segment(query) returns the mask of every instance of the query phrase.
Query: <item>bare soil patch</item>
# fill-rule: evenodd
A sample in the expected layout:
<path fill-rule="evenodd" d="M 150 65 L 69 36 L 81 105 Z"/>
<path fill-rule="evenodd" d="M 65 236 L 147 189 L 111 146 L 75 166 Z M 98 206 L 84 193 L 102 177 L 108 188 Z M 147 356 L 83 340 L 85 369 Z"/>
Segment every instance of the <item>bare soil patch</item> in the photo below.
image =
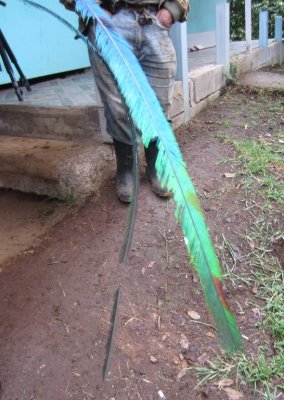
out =
<path fill-rule="evenodd" d="M 173 217 L 174 203 L 161 201 L 152 193 L 146 180 L 142 179 L 134 238 L 128 264 L 120 266 L 118 259 L 128 217 L 128 207 L 118 202 L 115 195 L 115 178 L 105 183 L 98 197 L 89 199 L 81 208 L 68 215 L 58 224 L 50 229 L 38 247 L 1 266 L 0 283 L 0 340 L 2 400 L 54 399 L 141 400 L 163 399 L 162 392 L 167 400 L 230 399 L 236 389 L 246 400 L 262 398 L 245 385 L 240 386 L 233 380 L 228 391 L 214 383 L 202 388 L 197 387 L 198 379 L 191 366 L 207 366 L 211 359 L 221 352 L 211 318 L 207 312 L 198 278 L 189 265 L 182 235 Z M 219 140 L 220 127 L 227 123 L 230 136 L 241 137 L 264 135 L 266 131 L 260 122 L 251 128 L 246 126 L 252 93 L 237 91 L 230 96 L 222 96 L 215 104 L 176 133 L 191 176 L 199 194 L 212 239 L 220 256 L 225 256 L 229 266 L 232 262 L 229 254 L 221 255 L 221 249 L 224 237 L 233 245 L 237 256 L 235 274 L 246 272 L 242 258 L 249 246 L 242 236 L 250 227 L 251 217 L 243 206 L 251 194 L 242 188 L 240 171 L 234 163 L 224 163 L 225 159 L 233 159 L 235 154 L 233 146 Z M 267 334 L 257 329 L 258 320 L 250 303 L 255 301 L 254 291 L 244 283 L 225 280 L 225 290 L 227 299 L 237 318 L 242 334 L 246 337 L 245 346 L 250 353 L 256 354 L 260 345 L 269 339 Z M 115 349 L 108 379 L 103 383 L 102 376 L 114 297 L 119 284 L 122 293 Z M 270 249 L 281 254 L 280 243 Z M 193 312 L 197 313 L 201 319 L 192 319 Z"/>
<path fill-rule="evenodd" d="M 5 189 L 0 189 L 0 219 L 1 223 L 0 234 L 0 265 L 8 260 L 17 256 L 21 253 L 27 251 L 32 252 L 34 247 L 40 244 L 42 236 L 66 214 L 67 207 L 62 203 L 42 197 L 31 194 L 23 193 Z"/>

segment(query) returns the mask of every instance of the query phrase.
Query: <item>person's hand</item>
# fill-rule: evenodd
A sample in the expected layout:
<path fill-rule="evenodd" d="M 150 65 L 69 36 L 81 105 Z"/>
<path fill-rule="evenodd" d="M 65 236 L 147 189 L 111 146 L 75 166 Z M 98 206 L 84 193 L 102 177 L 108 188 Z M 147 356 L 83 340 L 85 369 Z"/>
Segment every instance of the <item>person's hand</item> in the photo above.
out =
<path fill-rule="evenodd" d="M 112 19 L 113 14 L 108 10 L 104 9 L 104 10 Z"/>
<path fill-rule="evenodd" d="M 59 0 L 64 6 L 67 10 L 71 11 L 75 11 L 75 8 L 76 4 L 75 0 Z"/>
<path fill-rule="evenodd" d="M 165 8 L 162 8 L 157 12 L 156 17 L 162 25 L 166 27 L 166 28 L 170 28 L 173 23 L 173 18 L 170 12 Z"/>
<path fill-rule="evenodd" d="M 104 12 L 106 13 L 108 17 L 112 18 L 113 15 L 110 11 L 103 8 Z M 101 18 L 101 20 L 105 26 L 108 26 L 109 24 L 109 22 L 103 18 Z"/>

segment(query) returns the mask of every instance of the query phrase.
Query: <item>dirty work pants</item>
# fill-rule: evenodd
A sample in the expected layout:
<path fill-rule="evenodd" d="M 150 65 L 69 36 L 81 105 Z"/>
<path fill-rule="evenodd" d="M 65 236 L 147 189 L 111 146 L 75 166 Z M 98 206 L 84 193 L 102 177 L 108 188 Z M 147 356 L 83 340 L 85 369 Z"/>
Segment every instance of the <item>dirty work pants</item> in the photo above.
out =
<path fill-rule="evenodd" d="M 118 32 L 125 37 L 132 46 L 137 57 L 142 67 L 164 110 L 166 117 L 168 117 L 170 105 L 171 105 L 176 71 L 176 57 L 174 48 L 169 35 L 168 29 L 162 26 L 155 16 L 155 12 L 151 12 L 153 23 L 151 24 L 140 26 L 138 22 L 139 13 L 135 11 L 122 9 L 112 17 L 113 24 Z M 89 50 L 89 57 L 96 82 L 104 107 L 107 126 L 107 132 L 115 139 L 122 143 L 131 144 L 132 138 L 128 116 L 127 116 L 124 103 L 116 87 L 111 74 L 106 66 L 93 51 Z M 91 25 L 89 29 L 88 36 L 89 40 L 94 41 L 95 25 Z"/>

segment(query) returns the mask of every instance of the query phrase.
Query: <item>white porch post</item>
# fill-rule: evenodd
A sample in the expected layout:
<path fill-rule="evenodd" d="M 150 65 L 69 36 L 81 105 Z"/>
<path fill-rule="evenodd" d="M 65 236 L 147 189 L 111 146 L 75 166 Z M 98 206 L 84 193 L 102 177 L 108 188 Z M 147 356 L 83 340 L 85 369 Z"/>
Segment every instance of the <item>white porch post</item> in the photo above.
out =
<path fill-rule="evenodd" d="M 275 18 L 275 40 L 278 42 L 282 42 L 283 32 L 283 18 L 281 16 L 277 15 Z"/>
<path fill-rule="evenodd" d="M 217 64 L 221 64 L 224 65 L 225 75 L 229 74 L 230 64 L 230 3 L 217 3 L 216 6 L 216 60 Z"/>
<path fill-rule="evenodd" d="M 175 23 L 172 28 L 170 34 L 172 40 L 176 51 L 177 61 L 177 69 L 176 80 L 182 81 L 183 89 L 184 111 L 184 123 L 188 122 L 190 118 L 189 111 L 189 94 L 188 71 L 188 64 L 187 41 L 187 26 L 186 21 L 182 23 Z"/>
<path fill-rule="evenodd" d="M 252 45 L 252 7 L 251 0 L 245 0 L 245 18 L 246 32 L 246 36 L 247 52 L 248 50 L 251 55 Z"/>
<path fill-rule="evenodd" d="M 264 49 L 265 53 L 265 58 L 264 63 L 267 64 L 268 62 L 268 41 L 269 21 L 269 12 L 267 11 L 261 11 L 259 15 L 259 47 Z"/>
<path fill-rule="evenodd" d="M 259 14 L 259 47 L 262 48 L 268 48 L 268 35 L 269 19 L 269 15 L 268 11 L 261 11 Z"/>
<path fill-rule="evenodd" d="M 282 45 L 283 31 L 283 17 L 279 16 L 276 16 L 275 21 L 275 41 L 279 43 L 280 43 L 280 64 L 284 63 L 283 62 L 283 49 Z"/>

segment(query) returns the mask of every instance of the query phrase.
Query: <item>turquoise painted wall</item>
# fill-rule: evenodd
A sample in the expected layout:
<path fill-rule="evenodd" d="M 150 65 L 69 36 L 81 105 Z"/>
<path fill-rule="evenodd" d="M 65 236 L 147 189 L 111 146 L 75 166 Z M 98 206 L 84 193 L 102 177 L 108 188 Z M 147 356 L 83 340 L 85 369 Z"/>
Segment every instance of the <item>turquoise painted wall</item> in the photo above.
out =
<path fill-rule="evenodd" d="M 215 21 L 215 15 L 216 3 L 223 3 L 228 0 L 190 0 L 191 6 L 189 17 L 187 24 L 188 28 L 188 34 L 194 33 L 207 32 L 215 31 L 216 26 Z"/>
<path fill-rule="evenodd" d="M 20 0 L 6 0 L 7 7 L 0 6 L 0 26 L 25 75 L 29 79 L 61 72 L 83 68 L 89 66 L 89 63 L 86 45 L 80 40 L 74 40 L 75 34 L 52 16 L 25 5 Z M 77 18 L 76 14 L 66 10 L 57 0 L 37 0 L 37 2 L 48 7 L 59 14 L 77 27 Z M 0 73 L 0 84 L 9 83 L 10 79 L 6 72 L 1 57 L 0 59 L 2 70 Z"/>
<path fill-rule="evenodd" d="M 25 5 L 20 0 L 6 0 L 7 6 L 5 7 L 0 6 L 0 26 L 14 53 L 23 71 L 28 79 L 89 67 L 89 63 L 86 45 L 80 40 L 74 40 L 74 33 L 68 29 L 53 17 L 40 11 Z M 215 30 L 215 7 L 217 2 L 226 2 L 226 0 L 190 0 L 191 4 L 191 9 L 188 21 L 188 33 L 210 32 Z M 77 27 L 77 16 L 73 13 L 66 10 L 59 2 L 59 0 L 36 0 L 41 4 L 46 6 L 59 14 Z M 10 79 L 3 66 L 2 60 L 0 59 L 2 70 L 0 73 L 0 84 L 10 83 Z"/>

